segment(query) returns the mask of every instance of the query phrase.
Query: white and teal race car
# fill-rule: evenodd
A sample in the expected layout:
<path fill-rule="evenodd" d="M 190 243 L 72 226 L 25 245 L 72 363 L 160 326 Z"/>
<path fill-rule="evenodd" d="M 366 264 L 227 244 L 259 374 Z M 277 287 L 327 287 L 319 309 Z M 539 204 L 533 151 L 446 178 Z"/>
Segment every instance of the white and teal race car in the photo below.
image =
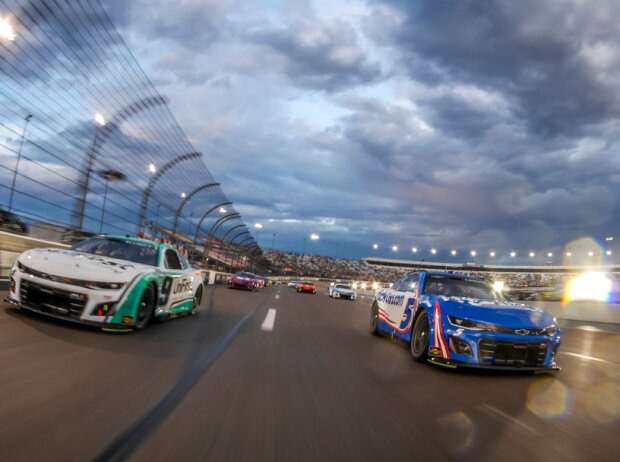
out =
<path fill-rule="evenodd" d="M 20 308 L 62 319 L 99 326 L 108 331 L 140 330 L 146 327 L 153 318 L 172 318 L 182 315 L 196 313 L 203 293 L 203 279 L 201 271 L 192 268 L 183 255 L 172 246 L 151 240 L 111 235 L 99 235 L 81 242 L 68 249 L 45 248 L 29 250 L 21 254 L 10 271 L 10 293 L 6 300 Z"/>

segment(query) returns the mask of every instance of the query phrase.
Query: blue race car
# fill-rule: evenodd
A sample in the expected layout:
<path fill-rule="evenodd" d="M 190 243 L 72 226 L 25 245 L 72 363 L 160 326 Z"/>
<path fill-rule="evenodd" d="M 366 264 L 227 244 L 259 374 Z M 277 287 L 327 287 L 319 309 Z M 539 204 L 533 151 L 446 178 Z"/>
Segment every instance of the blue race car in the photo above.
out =
<path fill-rule="evenodd" d="M 448 273 L 419 271 L 401 277 L 389 288 L 378 290 L 371 311 L 370 330 L 373 335 L 385 334 L 394 336 L 408 343 L 412 357 L 419 362 L 426 361 L 451 368 L 461 366 L 500 369 L 540 370 L 557 370 L 556 358 L 561 339 L 561 333 L 554 317 L 544 311 L 520 304 L 505 301 L 501 293 L 494 290 L 493 285 L 478 278 Z"/>

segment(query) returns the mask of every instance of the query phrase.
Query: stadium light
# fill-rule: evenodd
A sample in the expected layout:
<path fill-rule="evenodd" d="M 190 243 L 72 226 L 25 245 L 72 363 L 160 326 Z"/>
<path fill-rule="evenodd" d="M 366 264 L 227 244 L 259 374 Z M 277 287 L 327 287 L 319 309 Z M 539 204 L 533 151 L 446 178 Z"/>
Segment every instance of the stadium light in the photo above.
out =
<path fill-rule="evenodd" d="M 589 257 L 591 257 L 595 254 L 594 253 L 593 251 L 589 251 L 588 254 Z"/>
<path fill-rule="evenodd" d="M 512 251 L 511 253 L 510 251 L 510 257 L 512 258 L 516 257 L 516 252 Z"/>
<path fill-rule="evenodd" d="M 470 253 L 471 256 L 474 257 L 478 254 L 477 253 L 475 250 L 472 250 Z"/>
<path fill-rule="evenodd" d="M 535 253 L 534 252 L 530 252 L 529 255 L 530 259 L 531 258 L 535 257 Z"/>
<path fill-rule="evenodd" d="M 95 122 L 99 125 L 101 126 L 105 126 L 106 122 L 104 117 L 101 113 L 97 112 L 94 117 Z"/>
<path fill-rule="evenodd" d="M 431 249 L 431 254 L 435 255 L 437 252 L 438 251 L 434 248 Z"/>
<path fill-rule="evenodd" d="M 150 163 L 148 168 L 150 173 L 156 173 L 156 166 L 152 163 Z"/>
<path fill-rule="evenodd" d="M 392 251 L 396 252 L 398 251 L 398 247 L 397 245 L 393 245 L 392 247 Z"/>
<path fill-rule="evenodd" d="M 571 252 L 567 252 L 566 255 L 567 257 L 571 257 L 572 255 L 572 253 Z"/>
<path fill-rule="evenodd" d="M 614 238 L 611 236 L 609 236 L 604 239 L 607 241 L 613 241 Z"/>
<path fill-rule="evenodd" d="M 379 247 L 379 245 L 375 243 L 376 244 L 372 244 L 374 245 L 372 246 L 374 250 L 377 250 Z"/>
<path fill-rule="evenodd" d="M 451 253 L 452 256 L 456 256 L 457 252 L 457 251 L 453 249 L 452 248 Z"/>
<path fill-rule="evenodd" d="M 257 229 L 262 229 L 263 227 L 263 225 L 259 223 L 255 223 L 254 226 Z"/>
<path fill-rule="evenodd" d="M 611 250 L 607 250 L 606 253 L 606 255 L 610 256 L 611 254 L 612 256 L 612 252 Z"/>
<path fill-rule="evenodd" d="M 0 38 L 10 41 L 14 41 L 16 35 L 13 28 L 8 19 L 4 18 L 0 18 Z"/>
<path fill-rule="evenodd" d="M 496 256 L 496 252 L 495 251 L 491 251 L 490 253 L 490 257 L 492 257 L 492 258 Z"/>
<path fill-rule="evenodd" d="M 182 192 L 181 195 L 182 198 L 186 198 L 187 196 L 185 192 Z"/>
<path fill-rule="evenodd" d="M 310 235 L 310 239 L 313 240 L 319 240 L 319 238 L 320 238 L 318 234 L 313 233 Z"/>
<path fill-rule="evenodd" d="M 413 253 L 417 253 L 418 251 L 417 247 L 414 247 L 411 249 Z"/>
<path fill-rule="evenodd" d="M 548 252 L 547 257 L 553 257 L 553 253 L 552 252 Z"/>
<path fill-rule="evenodd" d="M 227 211 L 224 207 L 220 207 L 219 209 L 219 213 L 227 213 Z"/>

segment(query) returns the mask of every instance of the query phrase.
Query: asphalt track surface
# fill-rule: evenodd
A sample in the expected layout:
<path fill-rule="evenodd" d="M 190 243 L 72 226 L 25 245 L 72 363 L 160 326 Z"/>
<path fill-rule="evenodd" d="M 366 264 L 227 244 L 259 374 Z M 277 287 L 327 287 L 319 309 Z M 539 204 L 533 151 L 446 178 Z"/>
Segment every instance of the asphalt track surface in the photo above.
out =
<path fill-rule="evenodd" d="M 151 325 L 144 333 L 112 334 L 20 312 L 5 304 L 0 312 L 0 461 L 87 461 L 91 460 L 170 461 L 332 461 L 423 460 L 618 461 L 620 453 L 620 334 L 576 325 L 563 329 L 563 345 L 559 360 L 562 370 L 555 375 L 454 371 L 412 361 L 405 345 L 368 334 L 370 298 L 351 301 L 329 299 L 324 288 L 317 295 L 299 294 L 283 285 L 251 293 L 218 287 L 207 289 L 199 315 Z"/>

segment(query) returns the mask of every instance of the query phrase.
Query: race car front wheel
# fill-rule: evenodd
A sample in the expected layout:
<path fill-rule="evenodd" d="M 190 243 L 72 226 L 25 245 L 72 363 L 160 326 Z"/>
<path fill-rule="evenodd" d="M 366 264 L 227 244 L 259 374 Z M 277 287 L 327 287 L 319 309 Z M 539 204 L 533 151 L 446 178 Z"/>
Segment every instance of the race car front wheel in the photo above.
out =
<path fill-rule="evenodd" d="M 142 295 L 137 311 L 135 329 L 140 330 L 144 329 L 148 324 L 152 317 L 155 305 L 155 292 L 152 285 L 149 284 L 145 289 Z"/>
<path fill-rule="evenodd" d="M 410 348 L 411 354 L 415 360 L 421 362 L 425 361 L 428 355 L 430 324 L 428 315 L 426 311 L 422 311 L 415 321 L 411 338 L 411 346 Z"/>
<path fill-rule="evenodd" d="M 197 313 L 198 307 L 200 304 L 202 296 L 202 286 L 200 286 L 197 290 L 196 294 L 193 299 L 190 313 L 191 315 L 195 315 Z"/>
<path fill-rule="evenodd" d="M 379 335 L 378 322 L 378 306 L 376 301 L 375 301 L 372 306 L 371 310 L 370 325 L 370 330 L 371 334 L 378 336 Z"/>

